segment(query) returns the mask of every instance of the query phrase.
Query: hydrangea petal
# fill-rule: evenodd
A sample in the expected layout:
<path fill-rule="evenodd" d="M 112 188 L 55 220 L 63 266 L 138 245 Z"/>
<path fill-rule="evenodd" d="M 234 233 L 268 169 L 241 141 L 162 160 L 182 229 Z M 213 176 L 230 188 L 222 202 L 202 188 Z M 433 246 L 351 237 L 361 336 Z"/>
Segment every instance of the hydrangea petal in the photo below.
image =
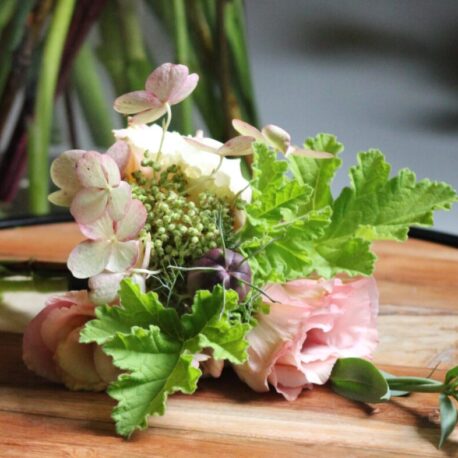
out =
<path fill-rule="evenodd" d="M 93 188 L 82 188 L 76 195 L 71 205 L 70 210 L 71 213 L 77 222 L 83 224 L 89 224 L 100 218 L 104 213 L 108 204 L 109 192 L 110 191 Z"/>
<path fill-rule="evenodd" d="M 130 123 L 135 124 L 147 124 L 155 121 L 163 116 L 167 110 L 164 104 L 160 105 L 154 106 L 146 110 L 135 115 L 130 118 Z"/>
<path fill-rule="evenodd" d="M 128 93 L 121 96 L 116 99 L 113 106 L 116 111 L 123 114 L 132 114 L 147 110 L 153 105 L 159 105 L 160 101 L 152 94 L 145 91 L 134 91 Z"/>
<path fill-rule="evenodd" d="M 284 153 L 286 153 L 291 143 L 291 139 L 290 134 L 283 129 L 278 126 L 270 124 L 266 126 L 262 129 L 262 133 L 268 142 L 270 146 Z"/>
<path fill-rule="evenodd" d="M 121 178 L 120 170 L 117 164 L 113 158 L 106 154 L 100 154 L 99 159 L 102 165 L 102 168 L 106 179 L 109 186 L 118 186 L 120 182 Z"/>
<path fill-rule="evenodd" d="M 195 89 L 197 85 L 200 77 L 196 74 L 190 74 L 187 78 L 181 87 L 175 89 L 172 93 L 169 98 L 169 103 L 173 105 L 177 104 L 188 97 Z"/>
<path fill-rule="evenodd" d="M 260 131 L 255 127 L 241 120 L 237 119 L 233 119 L 232 124 L 234 128 L 240 135 L 253 137 L 256 141 L 260 141 L 264 142 L 265 141 L 264 137 Z"/>
<path fill-rule="evenodd" d="M 183 137 L 183 138 L 186 142 L 188 144 L 192 147 L 197 149 L 198 150 L 208 152 L 210 153 L 217 154 L 218 150 L 219 150 L 219 146 L 217 146 L 211 145 L 205 142 L 205 139 L 196 138 L 190 137 Z"/>
<path fill-rule="evenodd" d="M 50 175 L 53 182 L 60 188 L 70 191 L 77 191 L 81 186 L 78 178 L 76 172 L 78 160 L 82 158 L 86 151 L 82 150 L 68 150 L 63 153 L 52 162 L 50 170 Z"/>
<path fill-rule="evenodd" d="M 124 242 L 113 242 L 112 244 L 111 251 L 106 267 L 107 270 L 115 273 L 125 272 L 135 264 L 138 258 L 139 254 L 139 242 L 134 240 Z"/>
<path fill-rule="evenodd" d="M 48 200 L 55 205 L 65 207 L 69 207 L 71 204 L 74 197 L 74 193 L 62 190 L 59 190 L 52 193 L 48 196 Z"/>
<path fill-rule="evenodd" d="M 131 189 L 130 185 L 126 181 L 121 181 L 119 186 L 111 190 L 108 205 L 108 211 L 110 216 L 116 221 L 122 219 L 126 212 L 131 201 Z"/>
<path fill-rule="evenodd" d="M 173 95 L 178 90 L 184 85 L 189 74 L 189 70 L 185 65 L 166 63 L 154 70 L 147 78 L 145 86 L 147 92 L 152 93 L 163 103 L 168 102 Z"/>
<path fill-rule="evenodd" d="M 128 163 L 130 154 L 129 149 L 127 142 L 122 140 L 118 140 L 108 149 L 106 154 L 112 158 L 116 163 L 118 167 L 122 174 Z"/>
<path fill-rule="evenodd" d="M 90 278 L 88 283 L 90 290 L 90 297 L 91 301 L 98 305 L 106 304 L 110 304 L 116 300 L 120 284 L 125 276 L 124 273 L 113 273 L 103 272 Z"/>
<path fill-rule="evenodd" d="M 77 167 L 77 174 L 82 186 L 86 187 L 107 188 L 107 178 L 103 167 L 102 156 L 100 153 L 93 151 L 88 151 L 83 157 L 78 160 Z"/>
<path fill-rule="evenodd" d="M 135 238 L 143 227 L 146 221 L 147 215 L 146 209 L 142 203 L 138 200 L 132 200 L 126 212 L 124 217 L 119 221 L 117 223 L 115 232 L 118 240 L 123 241 L 129 240 Z"/>
<path fill-rule="evenodd" d="M 112 238 L 114 234 L 114 230 L 113 223 L 112 219 L 105 213 L 102 217 L 93 222 L 89 224 L 80 224 L 79 227 L 83 235 L 85 235 L 88 239 L 93 240 L 108 240 Z"/>
<path fill-rule="evenodd" d="M 254 137 L 248 136 L 238 136 L 233 138 L 228 141 L 219 149 L 217 153 L 222 156 L 228 157 L 233 156 L 245 156 L 253 154 L 252 145 L 255 140 Z"/>
<path fill-rule="evenodd" d="M 73 249 L 68 258 L 67 265 L 74 277 L 83 279 L 94 276 L 102 272 L 107 264 L 110 257 L 112 242 L 102 240 L 104 241 L 85 241 L 79 244 Z"/>

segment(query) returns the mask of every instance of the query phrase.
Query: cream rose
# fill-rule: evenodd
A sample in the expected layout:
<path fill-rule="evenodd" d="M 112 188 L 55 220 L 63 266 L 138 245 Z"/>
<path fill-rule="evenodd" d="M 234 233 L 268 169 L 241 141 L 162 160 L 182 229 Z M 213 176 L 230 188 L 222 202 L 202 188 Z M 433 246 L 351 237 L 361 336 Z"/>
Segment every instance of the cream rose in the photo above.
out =
<path fill-rule="evenodd" d="M 251 191 L 248 186 L 248 182 L 242 175 L 240 165 L 240 159 L 231 159 L 223 158 L 222 163 L 216 173 L 212 173 L 219 166 L 220 157 L 209 152 L 200 150 L 186 142 L 178 132 L 166 132 L 160 157 L 160 163 L 163 168 L 176 164 L 180 166 L 195 192 L 211 190 L 220 197 L 231 198 L 243 190 L 241 197 L 248 202 L 251 197 Z M 128 144 L 130 151 L 130 156 L 127 168 L 127 174 L 139 169 L 147 176 L 151 174 L 151 169 L 142 167 L 141 163 L 145 152 L 149 151 L 149 157 L 154 160 L 157 156 L 162 134 L 162 128 L 155 124 L 150 126 L 144 125 L 133 125 L 127 128 L 113 131 L 117 140 L 124 140 Z M 215 140 L 211 140 L 212 145 L 223 145 Z"/>

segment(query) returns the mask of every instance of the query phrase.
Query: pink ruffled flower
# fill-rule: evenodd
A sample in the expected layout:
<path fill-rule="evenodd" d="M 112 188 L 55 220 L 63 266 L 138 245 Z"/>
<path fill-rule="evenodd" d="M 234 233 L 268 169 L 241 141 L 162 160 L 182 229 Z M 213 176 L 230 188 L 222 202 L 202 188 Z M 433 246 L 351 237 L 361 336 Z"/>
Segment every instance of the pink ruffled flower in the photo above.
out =
<path fill-rule="evenodd" d="M 190 95 L 197 85 L 199 78 L 197 74 L 189 74 L 189 70 L 187 66 L 168 63 L 162 65 L 152 72 L 147 79 L 144 91 L 136 91 L 128 93 L 117 98 L 114 103 L 114 109 L 120 113 L 128 115 L 132 115 L 131 122 L 138 124 L 144 124 L 152 122 L 158 119 L 166 113 L 170 106 L 179 103 Z"/>
<path fill-rule="evenodd" d="M 50 299 L 43 310 L 30 322 L 24 333 L 23 346 L 23 360 L 28 368 L 43 377 L 52 381 L 63 383 L 70 389 L 77 390 L 104 390 L 110 382 L 116 379 L 119 373 L 112 363 L 111 358 L 104 354 L 100 347 L 95 344 L 83 344 L 79 343 L 80 332 L 86 322 L 94 318 L 94 305 L 90 302 L 86 291 L 75 291 Z"/>
<path fill-rule="evenodd" d="M 76 278 L 87 278 L 95 276 L 106 270 L 113 273 L 121 273 L 126 271 L 136 263 L 139 255 L 139 241 L 135 240 L 145 223 L 147 216 L 146 209 L 139 200 L 132 200 L 126 212 L 120 220 L 114 221 L 107 213 L 92 224 L 80 225 L 80 230 L 88 239 L 76 246 L 70 254 L 67 264 L 69 269 Z"/>
<path fill-rule="evenodd" d="M 265 291 L 275 302 L 269 302 L 271 313 L 258 315 L 258 323 L 248 336 L 250 345 L 248 363 L 234 367 L 240 378 L 256 391 L 261 392 L 269 391 L 269 383 L 288 400 L 295 400 L 304 388 L 309 388 L 314 384 L 323 385 L 328 379 L 335 361 L 342 357 L 355 357 L 370 358 L 378 342 L 376 319 L 378 311 L 378 295 L 375 279 L 371 277 L 345 282 L 339 279 L 325 280 L 297 280 L 281 285 L 270 285 Z"/>

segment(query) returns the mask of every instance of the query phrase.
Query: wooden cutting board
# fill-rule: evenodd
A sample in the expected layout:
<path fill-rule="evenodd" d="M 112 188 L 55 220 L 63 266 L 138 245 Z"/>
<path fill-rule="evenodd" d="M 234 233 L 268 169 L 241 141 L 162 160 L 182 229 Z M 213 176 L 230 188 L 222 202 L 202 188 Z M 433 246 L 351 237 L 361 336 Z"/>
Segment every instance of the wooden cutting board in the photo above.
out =
<path fill-rule="evenodd" d="M 194 396 L 175 395 L 170 399 L 167 415 L 151 420 L 149 429 L 126 441 L 115 436 L 109 413 L 113 405 L 108 395 L 97 393 L 74 393 L 40 379 L 27 371 L 21 361 L 21 335 L 4 333 L 0 335 L 0 457 L 82 457 L 205 456 L 290 457 L 303 456 L 326 457 L 345 454 L 350 457 L 415 456 L 458 456 L 458 431 L 454 432 L 450 441 L 440 452 L 435 448 L 439 438 L 437 395 L 415 395 L 382 405 L 367 406 L 342 399 L 323 387 L 305 392 L 297 401 L 290 403 L 273 393 L 263 394 L 253 393 L 227 369 L 221 380 L 204 380 Z M 403 245 L 389 242 L 376 244 L 379 260 L 376 275 L 381 293 L 381 308 L 379 320 L 380 343 L 374 362 L 395 374 L 427 376 L 432 367 L 439 366 L 434 376 L 441 380 L 445 368 L 458 364 L 458 250 L 422 241 L 412 240 Z M 0 258 L 34 258 L 51 261 L 62 261 L 81 236 L 72 223 L 0 231 Z M 32 305 L 24 301 L 24 311 Z"/>

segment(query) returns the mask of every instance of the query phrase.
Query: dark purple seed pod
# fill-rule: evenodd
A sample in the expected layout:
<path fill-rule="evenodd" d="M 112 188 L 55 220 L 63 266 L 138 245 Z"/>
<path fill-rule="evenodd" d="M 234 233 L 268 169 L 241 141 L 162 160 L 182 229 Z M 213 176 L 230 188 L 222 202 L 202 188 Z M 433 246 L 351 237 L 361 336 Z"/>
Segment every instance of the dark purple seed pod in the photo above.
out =
<path fill-rule="evenodd" d="M 211 290 L 218 284 L 222 285 L 227 289 L 234 289 L 238 294 L 240 300 L 244 300 L 250 290 L 250 286 L 244 282 L 251 283 L 251 271 L 248 262 L 244 260 L 243 256 L 229 249 L 215 248 L 206 253 L 203 257 L 195 261 L 192 268 L 211 268 L 217 270 L 194 270 L 189 272 L 187 278 L 187 292 L 192 295 L 199 289 Z"/>

